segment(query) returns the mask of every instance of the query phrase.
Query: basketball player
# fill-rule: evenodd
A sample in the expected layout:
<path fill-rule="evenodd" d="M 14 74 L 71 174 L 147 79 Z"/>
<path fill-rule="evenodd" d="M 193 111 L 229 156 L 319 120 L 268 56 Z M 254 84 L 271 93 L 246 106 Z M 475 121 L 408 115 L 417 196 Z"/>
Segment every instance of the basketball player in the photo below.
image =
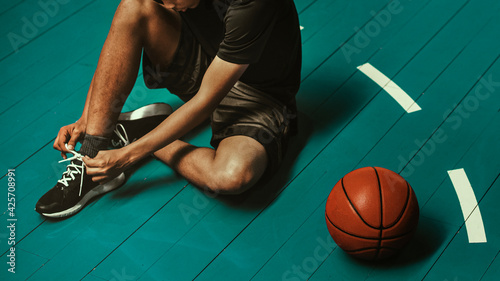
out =
<path fill-rule="evenodd" d="M 80 211 L 91 198 L 114 189 L 124 182 L 124 171 L 151 153 L 196 186 L 220 193 L 233 194 L 245 191 L 261 179 L 273 175 L 282 161 L 289 138 L 296 130 L 296 113 L 295 96 L 299 88 L 301 61 L 301 40 L 297 13 L 293 0 L 122 0 L 117 9 L 89 89 L 81 118 L 76 123 L 61 127 L 53 146 L 58 150 L 69 163 L 60 180 L 36 203 L 36 211 L 47 217 L 65 217 Z M 167 104 L 153 104 L 129 113 L 120 114 L 121 109 L 134 84 L 142 58 L 145 83 L 150 88 L 165 88 L 186 102 L 172 114 Z M 178 139 L 210 117 L 212 130 L 211 148 L 196 147 Z M 75 143 L 82 141 L 81 150 L 75 152 Z M 116 149 L 109 150 L 111 140 Z M 69 159 L 65 156 L 69 153 L 74 154 Z"/>

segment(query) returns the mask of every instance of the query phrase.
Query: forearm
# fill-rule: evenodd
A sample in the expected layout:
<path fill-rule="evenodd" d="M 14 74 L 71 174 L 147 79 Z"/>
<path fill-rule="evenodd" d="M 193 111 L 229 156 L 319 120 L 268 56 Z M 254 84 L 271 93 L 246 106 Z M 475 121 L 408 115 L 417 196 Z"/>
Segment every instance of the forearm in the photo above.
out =
<path fill-rule="evenodd" d="M 127 147 L 127 154 L 133 163 L 148 155 L 166 146 L 186 134 L 210 116 L 220 102 L 230 90 L 249 65 L 237 65 L 226 62 L 216 57 L 205 74 L 199 91 L 192 99 L 178 109 L 156 128 L 152 131 L 143 137 Z"/>
<path fill-rule="evenodd" d="M 191 100 L 182 106 L 173 113 L 165 120 L 153 130 L 135 142 L 124 148 L 128 156 L 132 162 L 136 162 L 146 156 L 151 154 L 183 136 L 193 129 L 209 117 L 215 108 L 215 106 L 205 102 L 197 101 L 196 97 Z"/>

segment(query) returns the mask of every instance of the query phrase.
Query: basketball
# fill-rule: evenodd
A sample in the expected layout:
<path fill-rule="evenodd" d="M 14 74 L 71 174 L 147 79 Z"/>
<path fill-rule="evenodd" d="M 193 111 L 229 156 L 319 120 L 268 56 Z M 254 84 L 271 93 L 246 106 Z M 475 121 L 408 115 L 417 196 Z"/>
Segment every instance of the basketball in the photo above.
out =
<path fill-rule="evenodd" d="M 387 169 L 378 167 L 365 167 L 353 171 L 344 176 L 333 188 L 327 199 L 325 216 L 328 229 L 333 239 L 339 247 L 352 256 L 366 260 L 381 260 L 391 257 L 400 252 L 403 247 L 408 244 L 418 225 L 419 213 L 418 203 L 414 191 L 406 180 L 396 173 Z"/>

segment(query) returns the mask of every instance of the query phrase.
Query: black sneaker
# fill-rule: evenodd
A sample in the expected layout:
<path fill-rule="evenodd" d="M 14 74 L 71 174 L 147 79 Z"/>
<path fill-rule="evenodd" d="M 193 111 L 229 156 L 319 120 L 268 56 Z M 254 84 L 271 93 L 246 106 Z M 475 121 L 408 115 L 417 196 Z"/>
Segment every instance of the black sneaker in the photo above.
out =
<path fill-rule="evenodd" d="M 171 106 L 165 103 L 154 103 L 129 112 L 119 114 L 118 121 L 111 139 L 111 143 L 114 148 L 121 148 L 135 141 L 155 128 L 173 112 Z"/>
<path fill-rule="evenodd" d="M 85 173 L 85 165 L 81 159 L 83 156 L 77 152 L 71 151 L 74 156 L 58 162 L 71 161 L 61 178 L 54 187 L 42 196 L 36 204 L 35 210 L 43 216 L 57 218 L 73 215 L 83 209 L 87 202 L 98 195 L 108 192 L 122 185 L 125 181 L 125 175 L 122 173 L 112 180 L 104 184 L 100 184 L 92 181 L 91 177 Z"/>

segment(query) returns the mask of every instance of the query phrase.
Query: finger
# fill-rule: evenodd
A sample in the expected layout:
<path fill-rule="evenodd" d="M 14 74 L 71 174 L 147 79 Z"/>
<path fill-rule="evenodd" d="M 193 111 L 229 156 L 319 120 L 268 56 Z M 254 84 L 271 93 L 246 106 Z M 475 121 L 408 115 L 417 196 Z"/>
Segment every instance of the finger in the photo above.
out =
<path fill-rule="evenodd" d="M 54 142 L 54 146 L 53 144 L 54 149 L 61 151 L 63 151 L 61 146 L 60 145 L 62 139 L 64 135 L 64 128 L 61 128 Z M 63 140 L 62 142 L 64 142 Z"/>
<path fill-rule="evenodd" d="M 61 148 L 61 152 L 62 151 L 66 153 L 68 153 L 71 151 L 67 148 L 66 143 L 67 145 L 66 141 L 68 140 L 64 141 L 61 141 L 59 144 Z"/>
<path fill-rule="evenodd" d="M 57 150 L 59 150 L 58 147 L 59 149 L 58 145 L 59 135 L 57 135 L 53 144 L 53 148 Z"/>
<path fill-rule="evenodd" d="M 68 147 L 67 145 L 68 150 L 73 150 L 75 149 L 76 143 L 79 139 L 80 137 L 80 133 L 74 131 L 72 135 L 71 136 L 70 140 L 68 142 Z"/>
<path fill-rule="evenodd" d="M 87 175 L 92 176 L 104 176 L 105 174 L 105 173 L 102 168 L 98 167 L 88 167 L 87 165 L 86 171 Z"/>
<path fill-rule="evenodd" d="M 105 175 L 106 173 L 106 168 L 105 170 L 102 164 L 101 166 L 101 161 L 97 161 L 88 157 L 89 156 L 86 156 L 81 159 L 84 161 L 86 168 L 86 172 L 87 174 L 92 176 L 101 175 Z"/>
<path fill-rule="evenodd" d="M 82 160 L 88 168 L 97 167 L 98 167 L 97 161 L 96 160 L 89 157 L 90 156 L 84 155 L 86 156 L 82 157 Z"/>
<path fill-rule="evenodd" d="M 59 136 L 57 136 L 54 142 L 53 147 L 55 149 L 61 151 L 61 155 L 63 159 L 67 159 L 67 157 L 65 153 L 60 150 L 58 140 L 59 140 Z"/>
<path fill-rule="evenodd" d="M 53 148 L 61 152 L 61 155 L 63 159 L 67 159 L 66 152 L 62 150 L 61 146 L 60 145 L 60 135 L 59 133 L 55 140 L 53 146 Z"/>
<path fill-rule="evenodd" d="M 65 145 L 70 137 L 69 132 L 67 131 L 65 131 L 63 137 L 60 138 L 58 142 L 59 149 L 60 151 L 65 153 L 69 153 L 69 151 L 66 147 Z"/>

